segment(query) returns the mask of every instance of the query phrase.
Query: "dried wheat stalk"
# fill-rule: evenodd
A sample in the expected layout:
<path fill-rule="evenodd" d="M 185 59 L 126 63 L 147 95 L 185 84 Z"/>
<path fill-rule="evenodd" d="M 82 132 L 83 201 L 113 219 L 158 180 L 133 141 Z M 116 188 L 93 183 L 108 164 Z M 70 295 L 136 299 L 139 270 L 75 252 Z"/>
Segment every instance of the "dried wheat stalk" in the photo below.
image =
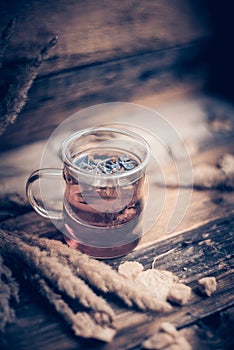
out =
<path fill-rule="evenodd" d="M 65 292 L 71 299 L 78 299 L 80 303 L 85 307 L 95 311 L 98 311 L 107 315 L 111 319 L 113 318 L 114 314 L 111 308 L 104 299 L 96 295 L 88 285 L 84 281 L 73 274 L 69 266 L 63 264 L 55 257 L 48 257 L 46 252 L 41 250 L 37 247 L 31 246 L 25 242 L 17 235 L 6 232 L 7 231 L 0 230 L 1 239 L 0 244 L 0 248 L 4 251 L 15 255 L 27 264 L 29 268 L 37 271 L 42 277 L 46 279 L 62 292 Z"/>
<path fill-rule="evenodd" d="M 7 47 L 9 43 L 11 37 L 14 30 L 15 24 L 15 19 L 12 19 L 7 25 L 4 29 L 1 35 L 0 40 L 0 68 L 1 68 L 3 61 L 4 54 Z"/>
<path fill-rule="evenodd" d="M 107 342 L 111 341 L 116 332 L 114 329 L 108 326 L 108 322 L 101 325 L 97 323 L 99 323 L 99 313 L 95 312 L 96 313 L 90 315 L 86 312 L 79 312 L 75 313 L 64 300 L 62 296 L 54 291 L 52 287 L 42 278 L 37 274 L 33 275 L 29 273 L 27 276 L 38 288 L 43 296 L 53 305 L 56 310 L 64 319 L 71 327 L 77 336 L 81 336 L 87 338 L 93 338 Z"/>
<path fill-rule="evenodd" d="M 165 311 L 171 310 L 171 306 L 167 302 L 158 300 L 145 292 L 139 290 L 136 284 L 127 280 L 107 265 L 73 249 L 58 241 L 35 237 L 24 232 L 10 233 L 0 229 L 0 249 L 17 257 L 26 264 L 28 270 L 27 274 L 28 278 L 36 284 L 41 292 L 55 308 L 72 328 L 77 336 L 90 337 L 102 340 L 107 342 L 111 340 L 116 332 L 110 325 L 114 315 L 112 310 L 104 299 L 96 295 L 93 291 L 83 280 L 83 279 L 96 288 L 106 293 L 109 292 L 114 293 L 129 306 L 135 305 L 142 310 Z M 87 311 L 75 313 L 68 304 L 69 298 L 78 299 L 79 303 L 86 307 Z"/>
<path fill-rule="evenodd" d="M 105 293 L 109 292 L 114 293 L 129 306 L 135 305 L 141 310 L 146 310 L 167 312 L 171 310 L 171 306 L 167 302 L 158 300 L 150 295 L 139 289 L 137 285 L 132 281 L 127 280 L 116 272 L 111 267 L 104 263 L 96 260 L 84 254 L 77 251 L 58 241 L 44 238 L 39 238 L 24 234 L 24 237 L 31 241 L 32 244 L 35 244 L 42 249 L 46 249 L 50 254 L 51 257 L 56 257 L 62 262 L 68 264 L 72 269 L 75 274 L 81 277 L 91 285 Z"/>
<path fill-rule="evenodd" d="M 5 265 L 2 257 L 0 254 L 0 286 L 1 284 L 0 293 L 0 332 L 3 332 L 7 324 L 13 322 L 15 317 L 15 313 L 13 308 L 11 307 L 11 303 L 14 299 L 17 303 L 19 300 L 19 287 L 15 280 L 13 279 L 11 270 Z"/>
<path fill-rule="evenodd" d="M 14 123 L 18 115 L 26 103 L 28 92 L 31 87 L 33 82 L 38 74 L 38 69 L 43 61 L 47 58 L 50 50 L 57 43 L 58 37 L 56 36 L 40 51 L 39 55 L 26 64 L 22 72 L 17 76 L 16 80 L 9 88 L 6 95 L 4 100 L 0 104 L 0 135 L 2 135 L 6 129 L 10 124 Z"/>

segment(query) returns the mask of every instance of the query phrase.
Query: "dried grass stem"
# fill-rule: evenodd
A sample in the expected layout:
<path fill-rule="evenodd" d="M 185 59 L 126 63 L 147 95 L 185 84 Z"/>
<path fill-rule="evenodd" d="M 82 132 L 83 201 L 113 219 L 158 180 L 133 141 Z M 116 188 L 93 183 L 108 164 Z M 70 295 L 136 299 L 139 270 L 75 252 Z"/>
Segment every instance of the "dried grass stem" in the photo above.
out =
<path fill-rule="evenodd" d="M 169 311 L 173 308 L 167 302 L 154 299 L 151 295 L 141 291 L 133 281 L 126 280 L 123 276 L 120 275 L 108 265 L 103 262 L 94 259 L 69 247 L 61 242 L 44 238 L 33 238 L 27 234 L 26 237 L 31 240 L 31 244 L 35 244 L 43 249 L 45 249 L 49 252 L 51 257 L 55 256 L 62 261 L 67 263 L 76 275 L 80 276 L 89 283 L 89 284 L 105 293 L 114 293 L 129 306 L 135 306 L 142 310 L 160 311 L 165 312 Z"/>
<path fill-rule="evenodd" d="M 21 73 L 16 77 L 16 81 L 10 86 L 6 94 L 5 98 L 0 104 L 0 135 L 2 135 L 10 124 L 14 123 L 18 115 L 26 103 L 27 99 L 28 92 L 37 76 L 39 68 L 43 60 L 45 60 L 48 56 L 50 49 L 57 43 L 58 37 L 56 36 L 41 50 L 37 57 L 33 59 L 26 64 Z"/>
<path fill-rule="evenodd" d="M 63 264 L 55 257 L 49 257 L 46 251 L 41 251 L 38 247 L 32 246 L 23 241 L 20 237 L 2 230 L 0 230 L 1 237 L 0 246 L 4 251 L 17 255 L 20 259 L 26 263 L 29 268 L 38 272 L 41 276 L 49 281 L 61 292 L 65 292 L 71 299 L 78 299 L 83 306 L 92 310 L 101 312 L 107 314 L 111 320 L 114 314 L 112 310 L 105 300 L 101 297 L 96 295 L 88 285 L 81 279 L 73 274 L 69 266 Z"/>

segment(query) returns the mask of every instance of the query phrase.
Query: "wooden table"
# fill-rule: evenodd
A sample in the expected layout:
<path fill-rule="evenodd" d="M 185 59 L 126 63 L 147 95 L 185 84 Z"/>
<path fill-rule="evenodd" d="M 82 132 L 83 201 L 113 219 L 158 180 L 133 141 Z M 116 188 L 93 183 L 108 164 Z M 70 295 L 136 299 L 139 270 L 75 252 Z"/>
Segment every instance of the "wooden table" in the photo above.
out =
<path fill-rule="evenodd" d="M 193 190 L 189 207 L 179 225 L 170 233 L 165 232 L 168 217 L 177 197 L 177 189 L 168 188 L 166 206 L 157 223 L 143 238 L 134 251 L 126 256 L 105 261 L 116 269 L 120 263 L 128 260 L 141 262 L 145 268 L 150 268 L 153 260 L 157 256 L 157 267 L 171 271 L 178 275 L 180 280 L 192 287 L 192 297 L 187 305 L 173 307 L 173 311 L 165 315 L 157 316 L 128 309 L 120 305 L 115 305 L 116 317 L 114 322 L 118 330 L 117 334 L 111 343 L 105 344 L 84 340 L 75 337 L 49 304 L 34 290 L 32 286 L 23 280 L 21 282 L 21 299 L 19 304 L 16 308 L 17 322 L 8 326 L 5 333 L 1 338 L 1 349 L 43 349 L 47 350 L 60 349 L 98 349 L 102 350 L 127 349 L 140 349 L 143 339 L 154 331 L 162 321 L 166 320 L 174 324 L 186 337 L 195 349 L 231 349 L 233 345 L 232 331 L 233 327 L 233 281 L 233 229 L 234 219 L 233 192 L 228 190 L 211 189 L 207 190 Z M 1 222 L 1 227 L 14 231 L 22 230 L 42 236 L 54 238 L 59 237 L 59 233 L 49 220 L 40 217 L 28 208 L 16 211 L 11 218 L 12 213 L 6 213 Z M 233 151 L 232 137 L 224 132 L 217 143 L 212 137 L 208 143 L 203 142 L 203 147 L 195 148 L 191 157 L 193 166 L 203 163 L 216 164 L 219 158 L 225 153 Z M 218 286 L 217 291 L 210 297 L 206 297 L 199 294 L 197 280 L 205 276 L 216 276 Z M 170 109 L 167 102 L 161 109 L 170 118 Z M 171 164 L 165 164 L 165 173 L 174 173 Z M 154 98 L 144 99 L 145 105 L 152 106 Z M 188 101 L 192 96 L 188 94 L 183 101 Z M 179 190 L 186 192 L 189 188 L 183 188 Z M 177 97 L 177 101 L 181 101 L 181 96 Z M 192 95 L 195 101 L 197 96 Z M 221 103 L 214 99 L 215 103 Z M 176 99 L 172 104 L 176 105 Z"/>
<path fill-rule="evenodd" d="M 207 13 L 212 4 L 190 1 L 137 1 L 127 0 L 123 2 L 102 0 L 102 5 L 93 1 L 72 1 L 54 0 L 42 1 L 34 0 L 29 2 L 3 1 L 0 7 L 1 20 L 0 33 L 12 17 L 16 17 L 15 31 L 11 39 L 1 71 L 3 77 L 0 82 L 2 90 L 15 83 L 15 78 L 25 62 L 35 56 L 54 35 L 59 34 L 59 41 L 39 72 L 38 77 L 30 91 L 26 106 L 13 126 L 2 136 L 0 145 L 1 179 L 0 189 L 2 193 L 17 192 L 24 196 L 25 182 L 29 174 L 40 166 L 40 160 L 46 140 L 59 124 L 76 111 L 99 103 L 124 101 L 136 103 L 159 111 L 180 134 L 189 151 L 193 166 L 204 163 L 215 165 L 222 155 L 233 151 L 233 130 L 222 130 L 222 125 L 233 125 L 233 106 L 215 97 L 208 96 L 203 88 L 206 83 L 213 84 L 217 91 L 232 95 L 233 65 L 232 61 L 230 19 L 225 27 L 219 15 L 231 12 L 229 6 L 214 6 L 215 19 Z M 90 349 L 111 350 L 140 349 L 143 339 L 154 331 L 163 320 L 171 321 L 187 338 L 195 350 L 220 349 L 233 349 L 234 308 L 233 267 L 233 228 L 234 218 L 233 191 L 216 189 L 194 190 L 186 212 L 171 232 L 167 231 L 168 219 L 178 199 L 178 188 L 167 188 L 165 206 L 157 222 L 142 238 L 135 250 L 126 256 L 105 262 L 116 268 L 125 260 L 136 260 L 142 263 L 145 269 L 151 266 L 153 259 L 157 256 L 157 267 L 174 272 L 185 283 L 192 287 L 193 295 L 186 306 L 174 306 L 172 313 L 157 316 L 128 309 L 118 304 L 114 306 L 116 311 L 115 324 L 118 329 L 117 335 L 111 343 L 103 344 L 77 338 L 53 309 L 22 276 L 22 271 L 17 272 L 21 287 L 20 303 L 16 307 L 16 323 L 7 326 L 5 333 L 0 335 L 0 349 L 5 350 L 55 350 Z M 28 207 L 0 201 L 0 226 L 11 231 L 24 230 L 33 234 L 57 239 L 61 235 L 49 220 L 40 217 Z M 218 284 L 217 291 L 210 297 L 203 296 L 197 292 L 197 280 L 205 276 L 215 276 Z M 167 158 L 174 154 L 181 163 L 179 146 L 172 137 L 169 143 L 170 154 L 161 154 L 162 167 L 166 175 L 174 174 L 175 168 Z M 189 195 L 191 188 L 180 188 L 180 195 Z M 78 127 L 88 126 L 84 120 Z M 155 192 L 160 192 L 155 181 Z"/>

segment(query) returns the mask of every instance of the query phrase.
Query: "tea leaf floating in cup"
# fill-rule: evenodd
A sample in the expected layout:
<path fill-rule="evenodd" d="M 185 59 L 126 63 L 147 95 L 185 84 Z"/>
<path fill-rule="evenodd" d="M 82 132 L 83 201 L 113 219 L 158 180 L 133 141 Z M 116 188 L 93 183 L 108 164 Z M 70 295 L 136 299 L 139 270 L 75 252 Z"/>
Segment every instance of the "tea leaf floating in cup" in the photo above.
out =
<path fill-rule="evenodd" d="M 117 173 L 122 173 L 126 171 L 134 169 L 138 164 L 138 162 L 126 155 L 120 156 L 116 155 L 110 156 L 108 154 L 104 155 L 93 155 L 87 154 L 89 155 L 82 156 L 75 160 L 74 164 L 82 169 L 86 170 L 94 174 L 100 174 L 111 175 Z"/>

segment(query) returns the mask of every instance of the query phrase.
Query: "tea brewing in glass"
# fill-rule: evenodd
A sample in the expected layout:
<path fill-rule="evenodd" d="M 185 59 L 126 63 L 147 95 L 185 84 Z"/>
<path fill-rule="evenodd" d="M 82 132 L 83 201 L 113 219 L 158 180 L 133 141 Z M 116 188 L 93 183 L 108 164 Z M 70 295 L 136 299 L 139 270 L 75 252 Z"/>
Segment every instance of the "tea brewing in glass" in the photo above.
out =
<path fill-rule="evenodd" d="M 65 189 L 63 201 L 63 209 L 61 213 L 46 210 L 43 206 L 39 205 L 33 190 L 33 185 L 35 181 L 46 177 L 61 176 L 61 171 L 54 169 L 42 169 L 35 172 L 29 177 L 27 184 L 27 196 L 34 209 L 43 216 L 63 220 L 63 235 L 68 245 L 97 258 L 108 258 L 122 255 L 132 250 L 137 244 L 141 235 L 141 219 L 145 204 L 145 173 L 150 155 L 150 149 L 148 143 L 136 133 L 122 129 L 100 127 L 83 130 L 70 136 L 61 145 L 61 157 L 64 165 L 62 173 L 65 183 Z"/>

